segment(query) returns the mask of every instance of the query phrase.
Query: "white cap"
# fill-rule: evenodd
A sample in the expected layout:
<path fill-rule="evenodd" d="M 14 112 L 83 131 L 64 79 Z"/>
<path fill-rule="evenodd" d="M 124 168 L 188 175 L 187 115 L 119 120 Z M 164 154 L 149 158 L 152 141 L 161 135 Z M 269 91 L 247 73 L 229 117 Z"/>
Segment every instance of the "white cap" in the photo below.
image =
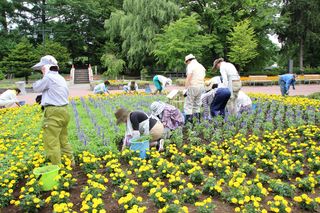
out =
<path fill-rule="evenodd" d="M 57 61 L 54 57 L 50 55 L 47 55 L 41 58 L 39 63 L 35 64 L 32 68 L 32 69 L 37 70 L 41 70 L 41 69 L 44 65 L 57 66 L 58 66 L 58 62 Z"/>
<path fill-rule="evenodd" d="M 152 103 L 150 107 L 152 115 L 156 115 L 155 116 L 159 115 L 163 111 L 165 107 L 165 103 L 161 101 L 156 101 Z"/>
<path fill-rule="evenodd" d="M 188 54 L 190 55 L 185 56 L 185 62 L 191 59 L 195 59 L 195 56 L 192 54 Z"/>

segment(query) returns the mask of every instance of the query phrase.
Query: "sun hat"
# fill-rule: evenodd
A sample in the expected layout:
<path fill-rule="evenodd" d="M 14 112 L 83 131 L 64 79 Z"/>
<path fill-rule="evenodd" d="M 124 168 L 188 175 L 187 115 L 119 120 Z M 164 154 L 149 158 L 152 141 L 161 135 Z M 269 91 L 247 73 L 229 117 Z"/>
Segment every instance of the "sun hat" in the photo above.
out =
<path fill-rule="evenodd" d="M 218 63 L 219 64 L 221 62 L 225 61 L 224 60 L 223 58 L 219 58 L 215 60 L 214 59 L 213 65 L 213 69 L 215 69 Z"/>
<path fill-rule="evenodd" d="M 188 54 L 190 55 L 185 56 L 185 62 L 191 59 L 195 59 L 195 56 L 192 54 Z"/>
<path fill-rule="evenodd" d="M 221 84 L 221 81 L 220 76 L 215 76 L 217 77 L 214 77 L 209 80 L 205 81 L 205 90 L 207 91 L 211 90 L 213 85 L 215 84 L 219 84 L 217 85 Z"/>
<path fill-rule="evenodd" d="M 41 58 L 39 63 L 35 64 L 32 68 L 32 69 L 37 70 L 41 70 L 42 66 L 46 65 L 57 66 L 58 66 L 58 62 L 57 61 L 54 57 L 50 55 L 47 55 Z"/>
<path fill-rule="evenodd" d="M 130 113 L 129 111 L 123 108 L 118 109 L 115 113 L 115 116 L 117 120 L 116 124 L 118 125 L 118 124 L 122 122 L 126 119 L 127 119 L 127 118 Z"/>
<path fill-rule="evenodd" d="M 159 115 L 163 111 L 165 107 L 165 103 L 161 101 L 156 101 L 152 103 L 150 107 L 152 115 L 156 115 L 155 116 Z"/>

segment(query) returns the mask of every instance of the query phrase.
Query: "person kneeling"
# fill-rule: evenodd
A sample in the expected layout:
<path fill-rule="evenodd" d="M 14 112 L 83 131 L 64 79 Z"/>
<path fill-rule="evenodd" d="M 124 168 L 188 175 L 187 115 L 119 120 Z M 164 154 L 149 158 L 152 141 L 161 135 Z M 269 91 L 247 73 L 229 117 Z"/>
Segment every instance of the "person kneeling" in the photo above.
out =
<path fill-rule="evenodd" d="M 151 148 L 153 146 L 157 146 L 158 144 L 157 140 L 158 141 L 161 137 L 162 136 L 164 131 L 164 127 L 162 123 L 158 120 L 153 118 L 149 118 L 147 114 L 141 111 L 136 111 L 130 112 L 124 108 L 120 108 L 115 112 L 115 116 L 117 119 L 117 126 L 121 123 L 126 123 L 126 130 L 125 137 L 123 141 L 122 151 L 124 150 L 126 146 L 130 146 L 130 139 L 137 137 L 141 135 L 150 135 L 151 137 L 150 144 Z M 163 151 L 163 140 L 160 140 L 159 145 L 159 151 Z"/>

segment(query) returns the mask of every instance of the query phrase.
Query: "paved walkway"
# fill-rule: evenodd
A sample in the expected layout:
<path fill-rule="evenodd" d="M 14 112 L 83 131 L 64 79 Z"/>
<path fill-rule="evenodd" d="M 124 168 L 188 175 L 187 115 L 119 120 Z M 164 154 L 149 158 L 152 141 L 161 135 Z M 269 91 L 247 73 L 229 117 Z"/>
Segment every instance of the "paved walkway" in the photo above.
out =
<path fill-rule="evenodd" d="M 246 86 L 242 87 L 242 90 L 247 93 L 249 92 L 251 93 L 255 93 L 274 94 L 281 95 L 279 86 L 275 85 L 276 86 Z M 289 91 L 291 95 L 307 95 L 311 94 L 315 92 L 320 92 L 320 85 L 318 84 L 312 84 L 308 85 L 296 85 L 296 90 L 293 90 L 291 87 Z M 85 96 L 89 94 L 92 94 L 92 91 L 90 91 L 90 85 L 88 84 L 74 84 L 76 85 L 71 85 L 69 86 L 70 92 L 70 97 L 78 97 Z M 31 104 L 35 103 L 35 99 L 38 94 L 36 93 L 28 93 L 25 95 L 19 95 L 18 98 L 20 100 L 25 100 L 27 104 Z M 177 89 L 183 89 L 183 87 L 172 86 L 168 86 L 167 88 L 168 90 Z M 116 93 L 123 92 L 122 90 L 110 90 L 111 93 Z M 152 84 L 151 89 L 155 91 L 155 88 Z"/>

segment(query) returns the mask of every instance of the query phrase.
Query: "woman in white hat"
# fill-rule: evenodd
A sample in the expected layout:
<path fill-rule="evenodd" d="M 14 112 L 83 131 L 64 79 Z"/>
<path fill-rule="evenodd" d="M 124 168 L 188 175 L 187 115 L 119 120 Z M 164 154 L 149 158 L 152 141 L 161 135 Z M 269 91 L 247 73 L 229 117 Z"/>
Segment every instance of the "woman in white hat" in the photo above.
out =
<path fill-rule="evenodd" d="M 151 113 L 151 117 L 154 117 L 160 120 L 164 126 L 164 138 L 169 138 L 170 136 L 170 131 L 176 129 L 184 124 L 184 118 L 180 110 L 173 106 L 169 104 L 167 104 L 161 101 L 155 101 L 150 105 Z"/>

